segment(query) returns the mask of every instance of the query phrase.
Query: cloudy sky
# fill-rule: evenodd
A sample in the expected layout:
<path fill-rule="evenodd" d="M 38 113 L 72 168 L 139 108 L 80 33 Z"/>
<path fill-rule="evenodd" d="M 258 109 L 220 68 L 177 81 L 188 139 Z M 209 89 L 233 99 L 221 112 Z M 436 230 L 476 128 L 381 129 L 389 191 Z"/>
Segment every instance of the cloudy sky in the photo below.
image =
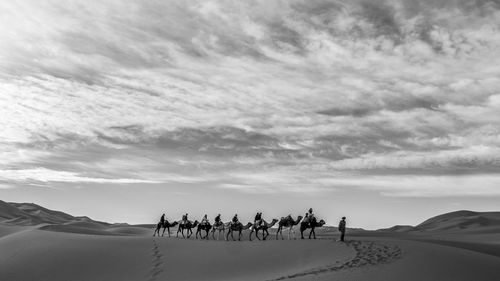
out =
<path fill-rule="evenodd" d="M 345 214 L 352 226 L 375 228 L 401 224 L 416 224 L 433 215 L 457 209 L 497 210 L 500 197 L 500 0 L 443 0 L 223 1 L 219 0 L 187 1 L 35 1 L 0 1 L 0 200 L 34 202 L 47 207 L 111 222 L 154 223 L 164 211 L 169 219 L 177 219 L 187 211 L 194 219 L 206 213 L 212 218 L 220 211 L 226 221 L 236 212 L 246 221 L 259 209 L 266 218 L 303 214 L 310 206 L 331 225 Z"/>

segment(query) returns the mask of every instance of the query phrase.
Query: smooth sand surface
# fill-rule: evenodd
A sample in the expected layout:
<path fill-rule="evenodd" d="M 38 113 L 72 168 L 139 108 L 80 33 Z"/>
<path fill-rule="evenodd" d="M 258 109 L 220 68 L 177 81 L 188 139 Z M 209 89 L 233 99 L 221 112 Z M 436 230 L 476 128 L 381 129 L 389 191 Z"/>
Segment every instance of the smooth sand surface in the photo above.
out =
<path fill-rule="evenodd" d="M 356 251 L 351 247 L 328 240 L 304 241 L 269 241 L 261 242 L 240 241 L 205 241 L 158 237 L 144 236 L 93 235 L 89 229 L 82 234 L 73 233 L 81 229 L 76 227 L 67 232 L 42 230 L 33 228 L 24 230 L 16 229 L 18 233 L 12 233 L 0 239 L 0 275 L 2 281 L 19 280 L 55 281 L 80 280 L 233 280 L 265 280 L 277 278 L 283 274 L 290 274 L 318 266 L 326 266 L 344 263 L 354 257 Z M 133 227 L 126 227 L 129 234 Z"/>
<path fill-rule="evenodd" d="M 338 270 L 334 269 L 320 275 L 307 275 L 293 280 L 357 280 L 361 281 L 368 280 L 372 281 L 393 280 L 418 281 L 426 280 L 447 281 L 475 280 L 488 281 L 500 280 L 500 258 L 490 255 L 471 250 L 433 243 L 403 240 L 392 240 L 388 238 L 374 238 L 370 240 L 379 243 L 388 243 L 397 245 L 401 250 L 401 257 L 389 263 L 379 263 L 377 266 L 363 265 L 353 268 L 348 268 L 344 270 Z M 360 255 L 366 257 L 368 253 Z"/>
<path fill-rule="evenodd" d="M 499 244 L 495 234 L 455 235 L 435 235 L 426 238 L 418 237 L 419 241 L 407 236 L 361 237 L 347 236 L 351 240 L 346 243 L 338 242 L 323 233 L 319 236 L 330 239 L 276 241 L 273 236 L 267 241 L 207 241 L 179 238 L 151 237 L 153 229 L 123 225 L 104 228 L 98 225 L 78 223 L 54 226 L 49 225 L 24 227 L 0 225 L 0 281 L 21 281 L 114 280 L 124 281 L 131 280 L 299 280 L 382 280 L 500 280 L 500 257 L 492 253 L 485 253 L 482 247 Z M 480 243 L 473 241 L 489 237 Z M 466 242 L 467 247 L 459 246 Z"/>

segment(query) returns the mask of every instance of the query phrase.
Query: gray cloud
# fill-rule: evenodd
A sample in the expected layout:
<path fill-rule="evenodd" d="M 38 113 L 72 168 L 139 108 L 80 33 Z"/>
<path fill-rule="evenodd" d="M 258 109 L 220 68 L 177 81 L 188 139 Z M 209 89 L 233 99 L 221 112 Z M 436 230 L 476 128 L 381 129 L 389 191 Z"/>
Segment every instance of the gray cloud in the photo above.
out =
<path fill-rule="evenodd" d="M 368 174 L 433 174 L 432 167 L 438 167 L 444 174 L 462 171 L 467 174 L 496 173 L 500 132 L 495 129 L 499 125 L 498 111 L 500 40 L 498 33 L 499 1 L 413 1 L 256 1 L 249 3 L 217 1 L 118 2 L 67 3 L 30 1 L 0 4 L 5 16 L 0 19 L 0 30 L 7 42 L 0 47 L 0 104 L 6 118 L 0 118 L 2 155 L 8 155 L 1 169 L 42 167 L 50 170 L 74 172 L 84 168 L 94 178 L 137 178 L 144 172 L 123 163 L 137 161 L 159 178 L 158 172 L 165 168 L 189 179 L 195 176 L 178 168 L 182 163 L 196 170 L 222 175 L 202 179 L 223 178 L 224 170 L 236 173 L 253 165 L 273 171 L 286 167 L 300 178 L 290 182 L 281 181 L 288 173 L 281 174 L 275 178 L 289 188 L 317 172 L 358 171 Z M 243 186 L 240 177 L 228 187 Z M 34 155 L 16 153 L 18 148 Z"/>

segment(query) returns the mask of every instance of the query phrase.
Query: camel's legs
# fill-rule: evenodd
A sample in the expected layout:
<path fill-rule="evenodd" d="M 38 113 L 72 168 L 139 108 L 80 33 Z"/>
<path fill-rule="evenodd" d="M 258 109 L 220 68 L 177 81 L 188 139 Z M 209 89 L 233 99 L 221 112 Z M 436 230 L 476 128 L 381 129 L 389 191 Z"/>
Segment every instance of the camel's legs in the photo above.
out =
<path fill-rule="evenodd" d="M 309 235 L 309 239 L 311 239 L 311 235 L 313 235 L 314 239 L 316 239 L 314 227 L 313 228 L 312 227 Z"/>
<path fill-rule="evenodd" d="M 293 226 L 290 227 L 291 235 L 292 235 L 294 240 L 296 239 L 295 231 Z"/>

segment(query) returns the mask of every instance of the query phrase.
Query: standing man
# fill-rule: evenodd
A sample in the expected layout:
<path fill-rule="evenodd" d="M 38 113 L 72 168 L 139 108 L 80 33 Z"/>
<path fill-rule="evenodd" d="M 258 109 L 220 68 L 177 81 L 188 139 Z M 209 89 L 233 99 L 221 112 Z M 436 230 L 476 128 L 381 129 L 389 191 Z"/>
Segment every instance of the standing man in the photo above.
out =
<path fill-rule="evenodd" d="M 344 242 L 345 233 L 346 229 L 346 220 L 345 222 L 346 217 L 342 217 L 341 221 L 339 223 L 338 230 L 341 232 L 340 241 Z"/>

